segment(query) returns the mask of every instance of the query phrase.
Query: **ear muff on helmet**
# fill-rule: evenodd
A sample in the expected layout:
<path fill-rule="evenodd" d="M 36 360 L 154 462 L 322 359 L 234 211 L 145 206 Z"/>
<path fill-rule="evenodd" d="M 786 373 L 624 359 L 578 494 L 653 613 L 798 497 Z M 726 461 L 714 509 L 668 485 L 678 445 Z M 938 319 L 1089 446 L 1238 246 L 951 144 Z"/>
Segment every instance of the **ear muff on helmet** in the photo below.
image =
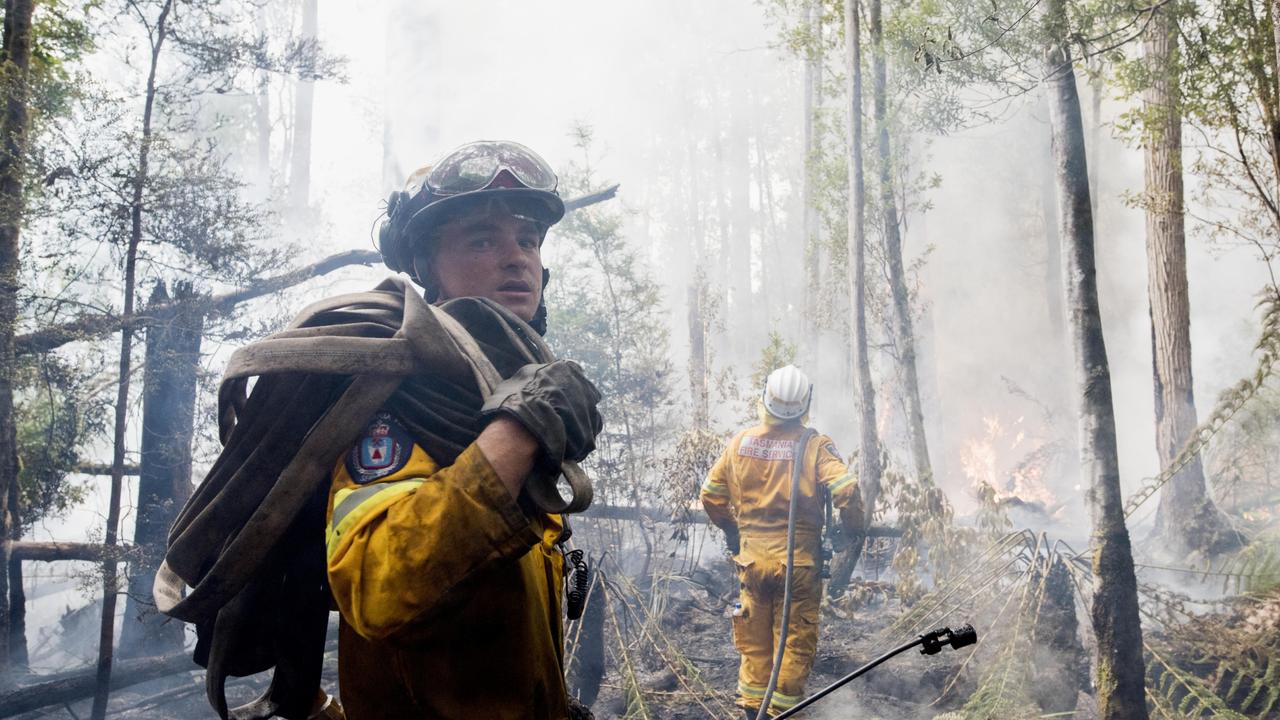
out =
<path fill-rule="evenodd" d="M 410 214 L 406 207 L 411 199 L 408 193 L 401 191 L 393 191 L 387 198 L 385 216 L 379 225 L 377 245 L 385 265 L 394 272 L 406 272 L 416 277 L 412 264 L 412 256 L 411 249 L 404 236 L 404 226 Z"/>

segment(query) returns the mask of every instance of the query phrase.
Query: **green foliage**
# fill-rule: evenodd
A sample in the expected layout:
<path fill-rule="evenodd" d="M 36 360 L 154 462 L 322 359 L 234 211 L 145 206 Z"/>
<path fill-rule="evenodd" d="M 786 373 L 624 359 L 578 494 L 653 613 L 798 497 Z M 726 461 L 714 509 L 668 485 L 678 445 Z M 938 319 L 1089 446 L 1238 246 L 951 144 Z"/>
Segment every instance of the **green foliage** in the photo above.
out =
<path fill-rule="evenodd" d="M 761 392 L 770 373 L 779 368 L 795 363 L 797 356 L 797 347 L 795 343 L 788 341 L 777 331 L 771 331 L 766 345 L 762 348 L 756 361 L 752 366 L 748 385 L 740 399 L 741 411 L 741 423 L 754 424 L 759 422 L 759 403 Z"/>
<path fill-rule="evenodd" d="M 85 485 L 71 482 L 67 477 L 81 460 L 80 451 L 91 439 L 105 430 L 106 399 L 91 386 L 93 376 L 53 356 L 40 356 L 22 365 L 16 383 L 19 389 L 15 398 L 15 420 L 19 463 L 20 519 L 24 529 L 48 517 L 56 516 L 82 501 L 88 492 Z"/>
<path fill-rule="evenodd" d="M 1148 647 L 1146 654 L 1147 676 L 1148 680 L 1147 697 L 1156 717 L 1172 720 L 1181 720 L 1185 718 L 1213 718 L 1219 720 L 1249 720 L 1247 716 L 1233 710 L 1206 685 L 1200 678 L 1173 665 L 1160 653 Z"/>
<path fill-rule="evenodd" d="M 42 116 L 66 115 L 78 93 L 77 85 L 87 79 L 78 63 L 95 48 L 95 39 L 90 26 L 90 14 L 99 4 L 98 0 L 83 2 L 68 2 L 64 0 L 47 0 L 36 5 L 32 20 L 32 67 L 34 79 L 31 105 L 36 112 L 34 120 L 38 125 Z"/>
<path fill-rule="evenodd" d="M 1218 568 L 1208 573 L 1223 579 L 1223 591 L 1235 594 L 1264 594 L 1280 588 L 1280 535 L 1274 527 L 1271 532 L 1255 538 L 1247 545 L 1224 560 Z"/>
<path fill-rule="evenodd" d="M 1280 178 L 1280 167 L 1276 164 L 1280 107 L 1276 89 L 1276 51 L 1270 5 L 1246 0 L 1223 0 L 1210 3 L 1174 2 L 1162 7 L 1161 12 L 1171 15 L 1176 24 L 1176 44 L 1168 71 L 1176 110 L 1191 132 L 1184 131 L 1184 166 L 1202 181 L 1188 186 L 1195 193 L 1190 225 L 1214 242 L 1254 245 L 1268 262 L 1280 248 L 1275 239 L 1280 223 L 1275 187 Z M 1150 67 L 1135 49 L 1109 57 L 1118 89 L 1125 96 L 1136 99 L 1152 85 L 1161 69 Z M 1158 127 L 1163 108 L 1136 106 L 1123 115 L 1117 127 L 1137 144 Z"/>
<path fill-rule="evenodd" d="M 724 447 L 726 440 L 723 435 L 705 429 L 693 428 L 684 432 L 677 440 L 667 456 L 660 461 L 660 476 L 664 479 L 658 490 L 661 507 L 668 511 L 673 520 L 684 522 L 691 520 L 691 508 L 696 507 L 702 483 Z"/>
<path fill-rule="evenodd" d="M 1215 500 L 1220 507 L 1242 519 L 1246 527 L 1254 527 L 1279 521 L 1276 514 L 1280 501 L 1280 436 L 1274 419 L 1280 415 L 1280 393 L 1269 387 L 1263 387 L 1253 401 L 1239 411 L 1233 420 L 1217 434 L 1205 452 L 1206 471 L 1213 485 Z"/>
<path fill-rule="evenodd" d="M 669 332 L 665 320 L 660 288 L 642 259 L 621 232 L 624 216 L 615 203 L 589 207 L 570 214 L 555 230 L 545 250 L 553 278 L 548 288 L 550 312 L 548 340 L 561 356 L 580 361 L 603 395 L 601 410 L 607 422 L 589 462 L 598 479 L 597 494 L 608 503 L 654 496 L 658 479 L 651 476 L 672 433 L 671 365 L 668 348 Z M 600 190 L 591 166 L 591 130 L 578 128 L 578 144 L 585 160 L 562 173 L 561 190 L 570 196 Z"/>

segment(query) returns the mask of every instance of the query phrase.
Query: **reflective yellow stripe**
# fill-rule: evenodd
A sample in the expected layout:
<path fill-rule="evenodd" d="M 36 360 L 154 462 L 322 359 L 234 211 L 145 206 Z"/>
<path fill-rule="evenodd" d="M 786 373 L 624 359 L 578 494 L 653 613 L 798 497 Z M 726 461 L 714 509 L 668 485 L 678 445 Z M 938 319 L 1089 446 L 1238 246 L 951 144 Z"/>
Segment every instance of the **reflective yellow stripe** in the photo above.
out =
<path fill-rule="evenodd" d="M 753 699 L 763 699 L 765 694 L 766 688 L 762 686 L 755 686 L 739 682 L 738 689 L 739 694 L 745 697 Z"/>
<path fill-rule="evenodd" d="M 331 525 L 326 530 L 326 542 L 327 556 L 331 558 L 343 534 L 357 524 L 371 513 L 382 508 L 392 500 L 412 491 L 421 486 L 425 480 L 417 478 L 353 488 L 344 488 L 335 493 Z"/>
<path fill-rule="evenodd" d="M 704 482 L 701 488 L 701 493 L 710 495 L 725 496 L 729 495 L 729 491 L 727 485 L 713 481 L 709 476 Z"/>
<path fill-rule="evenodd" d="M 770 702 L 770 710 L 785 710 L 790 708 L 799 703 L 803 696 L 786 695 L 775 690 Z"/>
<path fill-rule="evenodd" d="M 832 493 L 837 493 L 852 485 L 855 481 L 855 476 L 851 473 L 847 473 L 829 484 L 829 488 Z"/>

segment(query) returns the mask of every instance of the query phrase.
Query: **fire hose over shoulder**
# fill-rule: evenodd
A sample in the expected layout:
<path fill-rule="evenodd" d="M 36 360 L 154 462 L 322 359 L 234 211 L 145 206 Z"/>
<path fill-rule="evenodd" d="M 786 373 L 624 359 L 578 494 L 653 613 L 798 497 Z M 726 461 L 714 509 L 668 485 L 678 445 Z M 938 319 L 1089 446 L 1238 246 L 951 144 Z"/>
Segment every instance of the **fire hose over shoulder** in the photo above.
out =
<path fill-rule="evenodd" d="M 521 366 L 555 360 L 536 332 L 496 303 L 475 299 L 454 300 L 439 308 L 429 305 L 406 282 L 392 278 L 368 292 L 336 297 L 312 305 L 287 329 L 235 353 L 219 392 L 220 428 L 225 450 L 175 522 L 164 563 L 158 571 L 154 594 L 160 611 L 197 625 L 196 661 L 209 669 L 206 680 L 210 702 L 223 718 L 243 715 L 227 708 L 223 687 L 227 676 L 241 676 L 276 668 L 270 690 L 255 705 L 280 716 L 302 715 L 316 697 L 329 604 L 323 542 L 329 471 L 373 413 L 383 407 L 396 413 L 416 440 L 426 440 L 449 463 L 475 439 L 483 399 Z M 555 473 L 544 473 L 526 483 L 528 503 L 546 512 L 579 512 L 591 502 L 590 481 L 574 463 L 560 467 L 573 493 L 567 501 L 558 493 Z M 248 394 L 250 377 L 260 378 Z"/>

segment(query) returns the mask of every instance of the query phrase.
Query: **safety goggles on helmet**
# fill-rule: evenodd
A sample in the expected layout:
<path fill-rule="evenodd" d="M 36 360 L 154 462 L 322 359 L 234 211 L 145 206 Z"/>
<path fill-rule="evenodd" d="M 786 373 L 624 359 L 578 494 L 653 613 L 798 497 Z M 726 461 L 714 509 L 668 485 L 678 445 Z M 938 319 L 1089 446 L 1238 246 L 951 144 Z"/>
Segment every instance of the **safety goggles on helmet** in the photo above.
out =
<path fill-rule="evenodd" d="M 479 141 L 462 146 L 435 163 L 425 180 L 426 187 L 433 195 L 444 196 L 461 194 L 489 188 L 504 170 L 525 188 L 555 193 L 559 180 L 550 166 L 532 150 L 518 143 L 507 141 Z"/>

